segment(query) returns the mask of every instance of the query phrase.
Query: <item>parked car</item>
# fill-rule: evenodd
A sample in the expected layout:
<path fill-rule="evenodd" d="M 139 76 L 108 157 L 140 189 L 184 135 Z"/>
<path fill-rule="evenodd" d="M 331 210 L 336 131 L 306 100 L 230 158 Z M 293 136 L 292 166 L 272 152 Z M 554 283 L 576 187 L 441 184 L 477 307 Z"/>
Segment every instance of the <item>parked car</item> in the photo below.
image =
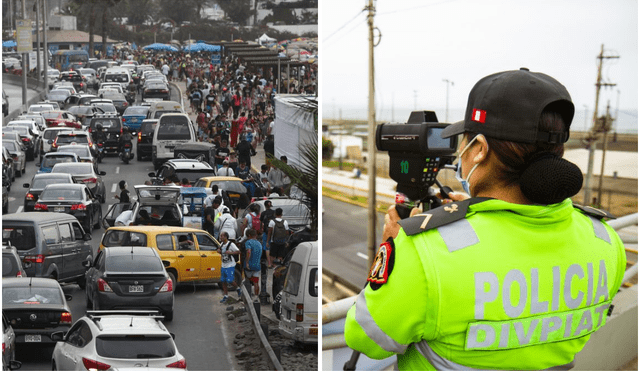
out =
<path fill-rule="evenodd" d="M 22 145 L 18 142 L 14 140 L 3 139 L 2 146 L 8 151 L 12 158 L 14 167 L 14 172 L 15 176 L 20 177 L 25 173 L 26 169 L 26 155 Z"/>
<path fill-rule="evenodd" d="M 125 127 L 129 128 L 133 132 L 138 132 L 140 129 L 143 121 L 146 117 L 149 107 L 143 106 L 129 106 L 122 115 L 122 121 Z"/>
<path fill-rule="evenodd" d="M 87 185 L 92 193 L 94 195 L 99 198 L 100 202 L 104 203 L 106 199 L 106 188 L 103 181 L 102 176 L 106 175 L 106 172 L 102 171 L 98 172 L 92 164 L 79 162 L 77 163 L 60 163 L 53 166 L 52 173 L 67 173 L 71 174 L 75 182 L 79 183 L 83 183 Z"/>
<path fill-rule="evenodd" d="M 78 155 L 74 153 L 65 153 L 51 152 L 44 155 L 40 163 L 39 162 L 40 167 L 37 173 L 39 174 L 46 173 L 51 173 L 52 169 L 56 164 L 61 163 L 80 162 L 80 159 Z"/>
<path fill-rule="evenodd" d="M 175 175 L 181 180 L 185 178 L 189 180 L 190 184 L 194 184 L 199 178 L 206 177 L 215 176 L 215 170 L 208 163 L 199 161 L 194 159 L 172 159 L 167 161 L 154 172 L 148 173 L 152 183 L 158 185 L 162 184 L 163 180 L 167 178 L 172 179 Z"/>
<path fill-rule="evenodd" d="M 51 184 L 46 186 L 42 192 L 37 202 L 34 206 L 34 211 L 65 213 L 72 215 L 82 224 L 85 232 L 91 234 L 93 227 L 100 228 L 101 224 L 102 215 L 100 202 L 91 192 L 85 184 L 75 184 Z"/>
<path fill-rule="evenodd" d="M 3 244 L 2 247 L 2 277 L 14 277 L 23 278 L 27 277 L 26 271 L 24 270 L 21 259 L 15 247 L 8 245 Z"/>
<path fill-rule="evenodd" d="M 95 310 L 126 309 L 135 309 L 158 310 L 163 314 L 166 321 L 172 321 L 174 310 L 174 287 L 177 283 L 169 276 L 157 251 L 144 246 L 114 246 L 99 251 L 94 262 L 88 264 L 89 268 L 86 274 L 86 286 L 87 308 L 91 307 Z"/>
<path fill-rule="evenodd" d="M 76 218 L 67 214 L 57 213 L 23 212 L 3 215 L 2 235 L 3 244 L 9 244 L 15 247 L 23 262 L 25 271 L 29 277 L 46 277 L 55 279 L 61 282 L 77 282 L 82 288 L 85 282 L 84 277 L 86 269 L 81 263 L 93 259 L 92 249 L 88 242 L 91 238 L 91 234 L 85 232 Z"/>
<path fill-rule="evenodd" d="M 158 120 L 156 119 L 144 119 L 138 132 L 137 157 L 138 160 L 151 159 L 152 153 L 152 144 L 153 136 Z"/>
<path fill-rule="evenodd" d="M 13 370 L 21 368 L 21 362 L 15 360 L 16 338 L 15 333 L 12 327 L 3 312 L 2 317 L 3 343 L 3 352 L 2 356 L 3 366 L 3 371 L 8 370 Z"/>
<path fill-rule="evenodd" d="M 55 110 L 50 110 L 48 111 L 43 111 L 42 114 L 46 121 L 47 127 L 65 127 L 71 129 L 81 129 L 81 123 L 77 121 L 77 118 L 67 111 Z"/>
<path fill-rule="evenodd" d="M 25 195 L 23 211 L 27 212 L 30 211 L 34 211 L 34 207 L 39 198 L 40 195 L 46 186 L 50 184 L 71 184 L 75 182 L 70 174 L 64 173 L 58 173 L 54 174 L 50 173 L 36 173 L 30 183 L 24 183 L 23 187 L 29 189 Z"/>
<path fill-rule="evenodd" d="M 318 247 L 317 242 L 304 242 L 297 246 L 290 261 L 281 296 L 279 332 L 285 337 L 301 343 L 318 343 L 318 327 L 319 323 L 318 314 Z"/>
<path fill-rule="evenodd" d="M 219 283 L 221 274 L 221 256 L 219 252 L 220 243 L 207 232 L 200 229 L 179 227 L 134 225 L 130 226 L 118 226 L 107 229 L 102 238 L 100 249 L 110 248 L 114 246 L 145 246 L 155 249 L 162 260 L 168 262 L 165 266 L 168 273 L 176 284 L 195 282 L 206 283 Z M 236 289 L 242 280 L 240 263 L 236 268 L 232 290 Z M 193 243 L 188 250 L 180 248 L 179 241 L 185 238 Z"/>
<path fill-rule="evenodd" d="M 146 311 L 121 311 L 87 311 L 86 315 L 78 320 L 66 334 L 61 331 L 53 335 L 54 339 L 58 341 L 53 351 L 51 370 L 69 370 L 84 371 L 92 369 L 133 369 L 141 366 L 157 369 L 187 369 L 186 359 L 179 352 L 173 339 L 174 337 L 161 322 L 162 318 L 157 312 Z"/>
<path fill-rule="evenodd" d="M 30 277 L 26 278 L 2 278 L 2 304 L 4 313 L 16 334 L 16 344 L 51 344 L 56 342 L 50 338 L 52 333 L 60 331 L 67 331 L 72 325 L 72 314 L 67 302 L 72 300 L 72 296 L 63 292 L 60 285 L 57 281 L 47 278 Z"/>
<path fill-rule="evenodd" d="M 20 142 L 24 145 L 27 161 L 31 161 L 35 159 L 39 154 L 40 147 L 38 138 L 31 133 L 30 129 L 22 126 L 5 126 L 2 131 L 3 133 L 14 132 L 18 133 L 20 137 Z"/>

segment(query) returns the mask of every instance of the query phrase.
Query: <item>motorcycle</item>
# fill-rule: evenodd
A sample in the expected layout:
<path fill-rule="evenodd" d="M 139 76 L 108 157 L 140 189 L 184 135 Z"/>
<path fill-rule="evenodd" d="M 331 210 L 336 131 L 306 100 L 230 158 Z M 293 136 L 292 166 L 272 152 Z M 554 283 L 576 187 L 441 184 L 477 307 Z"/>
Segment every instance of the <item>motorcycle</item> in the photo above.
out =
<path fill-rule="evenodd" d="M 131 142 L 125 142 L 123 145 L 122 150 L 119 154 L 120 159 L 126 164 L 128 164 L 130 160 L 134 158 L 134 155 L 132 151 L 132 146 Z"/>
<path fill-rule="evenodd" d="M 97 146 L 98 146 L 97 161 L 99 163 L 101 163 L 104 156 L 104 148 L 103 143 L 98 143 Z"/>

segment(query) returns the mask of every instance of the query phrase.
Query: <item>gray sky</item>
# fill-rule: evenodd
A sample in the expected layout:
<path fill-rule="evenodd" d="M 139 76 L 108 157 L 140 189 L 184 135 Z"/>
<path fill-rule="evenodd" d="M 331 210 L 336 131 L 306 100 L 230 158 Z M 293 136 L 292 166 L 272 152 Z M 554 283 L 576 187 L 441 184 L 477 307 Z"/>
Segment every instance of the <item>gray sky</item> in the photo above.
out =
<path fill-rule="evenodd" d="M 495 72 L 526 67 L 535 72 L 542 72 L 554 77 L 566 86 L 577 109 L 572 128 L 585 128 L 585 105 L 587 106 L 589 122 L 595 105 L 595 84 L 597 73 L 597 58 L 603 43 L 606 55 L 620 55 L 619 59 L 606 61 L 603 70 L 604 82 L 617 83 L 616 87 L 601 90 L 599 112 L 603 112 L 609 99 L 614 114 L 619 100 L 620 124 L 637 127 L 638 81 L 638 9 L 636 0 L 556 0 L 526 1 L 502 0 L 382 0 L 375 2 L 377 12 L 374 22 L 383 35 L 375 51 L 377 120 L 392 120 L 405 122 L 416 101 L 417 108 L 435 110 L 441 122 L 445 121 L 447 79 L 455 83 L 449 87 L 449 122 L 463 119 L 469 91 L 480 78 Z M 322 117 L 338 117 L 341 108 L 343 118 L 366 118 L 368 97 L 368 36 L 364 1 L 320 0 L 320 44 Z"/>

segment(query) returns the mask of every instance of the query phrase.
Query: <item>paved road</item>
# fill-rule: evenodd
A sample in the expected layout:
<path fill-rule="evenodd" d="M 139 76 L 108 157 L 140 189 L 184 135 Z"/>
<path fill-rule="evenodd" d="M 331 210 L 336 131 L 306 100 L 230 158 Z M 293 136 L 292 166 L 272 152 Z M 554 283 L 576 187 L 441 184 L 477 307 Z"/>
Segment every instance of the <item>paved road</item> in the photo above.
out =
<path fill-rule="evenodd" d="M 362 207 L 353 205 L 335 200 L 324 196 L 322 200 L 325 213 L 323 220 L 323 256 L 322 263 L 323 267 L 336 274 L 357 287 L 362 287 L 365 282 L 369 267 L 366 243 L 367 239 L 367 209 Z M 384 222 L 384 214 L 378 212 L 376 238 L 381 239 Z"/>
<path fill-rule="evenodd" d="M 166 324 L 169 331 L 175 334 L 177 347 L 186 358 L 188 368 L 194 370 L 227 369 L 235 368 L 233 361 L 228 355 L 233 354 L 232 339 L 227 339 L 224 317 L 226 306 L 219 303 L 222 293 L 217 285 L 178 286 L 175 295 L 174 320 Z M 127 182 L 132 193 L 134 185 L 141 184 L 148 179 L 147 173 L 154 171 L 151 161 L 140 162 L 135 160 L 125 165 L 117 156 L 105 157 L 98 169 L 107 173 L 103 178 L 107 192 L 107 202 L 101 207 L 104 215 L 109 205 L 116 201 L 113 197 L 116 193 L 117 183 L 124 178 Z M 22 370 L 42 370 L 51 368 L 51 354 L 53 347 L 38 348 L 30 347 L 24 348 L 16 353 L 16 359 L 23 362 Z M 21 184 L 30 182 L 37 169 L 33 162 L 28 162 L 26 174 L 13 183 L 10 194 L 10 213 L 21 212 L 23 208 L 23 201 L 26 190 Z M 72 317 L 74 321 L 86 314 L 86 293 L 75 284 L 63 284 L 63 290 L 74 297 L 69 303 L 72 310 Z M 104 230 L 93 230 L 91 244 L 96 253 Z M 172 99 L 179 101 L 178 93 L 172 90 Z"/>

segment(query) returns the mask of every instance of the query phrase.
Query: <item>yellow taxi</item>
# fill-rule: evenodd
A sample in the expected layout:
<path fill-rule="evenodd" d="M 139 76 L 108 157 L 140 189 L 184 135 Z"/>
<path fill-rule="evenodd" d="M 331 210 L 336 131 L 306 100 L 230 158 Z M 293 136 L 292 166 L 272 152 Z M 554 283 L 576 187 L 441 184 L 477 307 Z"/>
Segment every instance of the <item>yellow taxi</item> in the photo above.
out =
<path fill-rule="evenodd" d="M 173 281 L 178 283 L 193 282 L 219 283 L 221 276 L 221 256 L 219 252 L 220 243 L 206 231 L 199 229 L 180 227 L 158 226 L 115 226 L 107 229 L 103 235 L 99 249 L 115 246 L 147 246 L 156 249 Z M 238 265 L 235 274 L 235 283 L 240 284 L 242 275 Z"/>
<path fill-rule="evenodd" d="M 211 187 L 214 185 L 218 185 L 219 189 L 224 191 L 228 197 L 232 205 L 242 208 L 249 202 L 247 195 L 246 197 L 247 190 L 241 178 L 226 176 L 209 176 L 200 178 L 195 182 L 194 187 L 205 187 L 207 194 L 211 194 Z"/>

